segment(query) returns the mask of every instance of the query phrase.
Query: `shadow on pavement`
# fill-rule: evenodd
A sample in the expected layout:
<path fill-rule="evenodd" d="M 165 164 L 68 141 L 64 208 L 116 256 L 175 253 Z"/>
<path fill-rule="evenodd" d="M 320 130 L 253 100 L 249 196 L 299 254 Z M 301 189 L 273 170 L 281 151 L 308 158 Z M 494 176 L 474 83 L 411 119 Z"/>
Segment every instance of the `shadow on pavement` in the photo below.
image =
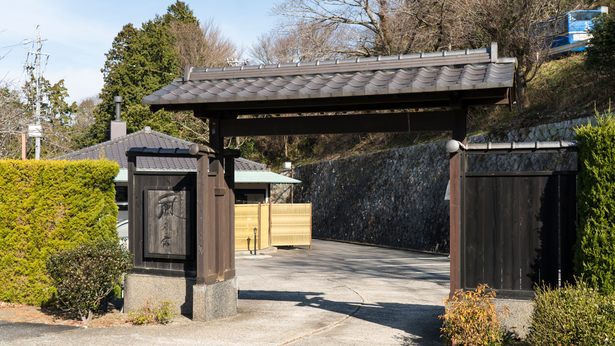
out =
<path fill-rule="evenodd" d="M 79 327 L 60 325 L 51 325 L 39 323 L 13 322 L 0 321 L 0 342 L 37 337 L 45 334 L 58 333 L 77 328 Z"/>
<path fill-rule="evenodd" d="M 444 313 L 444 306 L 411 304 L 387 303 L 364 304 L 358 303 L 332 301 L 323 298 L 324 293 L 314 292 L 245 290 L 241 290 L 238 299 L 297 302 L 296 306 L 306 306 L 349 315 L 355 318 L 400 330 L 412 335 L 423 342 L 440 342 L 440 330 L 441 322 L 438 316 Z M 409 340 L 399 340 L 403 342 Z"/>

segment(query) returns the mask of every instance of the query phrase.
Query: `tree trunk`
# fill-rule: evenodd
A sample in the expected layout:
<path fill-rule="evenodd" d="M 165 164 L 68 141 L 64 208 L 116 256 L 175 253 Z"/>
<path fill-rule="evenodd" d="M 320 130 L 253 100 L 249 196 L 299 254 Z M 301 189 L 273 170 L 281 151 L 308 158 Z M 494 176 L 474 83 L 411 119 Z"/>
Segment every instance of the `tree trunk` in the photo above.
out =
<path fill-rule="evenodd" d="M 522 73 L 519 68 L 515 71 L 516 77 L 516 95 L 517 109 L 519 114 L 524 112 L 530 107 L 530 102 L 527 96 L 526 91 L 527 82 L 524 75 Z"/>
<path fill-rule="evenodd" d="M 80 311 L 80 315 L 82 322 L 88 322 L 92 319 L 93 315 L 93 312 L 90 310 L 88 310 L 87 313 L 81 312 Z"/>

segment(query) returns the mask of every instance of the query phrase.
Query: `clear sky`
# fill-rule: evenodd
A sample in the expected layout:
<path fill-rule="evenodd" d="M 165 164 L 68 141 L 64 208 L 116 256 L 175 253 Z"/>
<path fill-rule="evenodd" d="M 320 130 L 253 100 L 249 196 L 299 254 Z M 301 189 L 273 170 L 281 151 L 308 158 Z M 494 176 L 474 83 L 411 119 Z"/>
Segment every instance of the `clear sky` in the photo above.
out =
<path fill-rule="evenodd" d="M 5 56 L 0 61 L 0 81 L 11 82 L 16 86 L 23 84 L 27 77 L 23 67 L 29 49 L 33 44 L 23 45 L 19 43 L 36 38 L 37 33 L 36 26 L 40 25 L 41 38 L 48 39 L 43 44 L 42 52 L 51 55 L 44 69 L 44 77 L 54 83 L 64 78 L 70 97 L 70 101 L 79 101 L 84 98 L 98 94 L 103 84 L 101 69 L 105 61 L 105 55 L 111 47 L 112 41 L 125 24 L 132 23 L 137 27 L 157 14 L 162 15 L 175 0 L 107 0 L 0 0 L 0 57 Z M 211 19 L 220 27 L 221 31 L 239 47 L 244 47 L 244 55 L 259 35 L 268 31 L 273 27 L 276 18 L 268 15 L 268 10 L 276 4 L 277 0 L 226 0 L 222 1 L 208 0 L 186 0 L 187 3 L 201 22 Z"/>

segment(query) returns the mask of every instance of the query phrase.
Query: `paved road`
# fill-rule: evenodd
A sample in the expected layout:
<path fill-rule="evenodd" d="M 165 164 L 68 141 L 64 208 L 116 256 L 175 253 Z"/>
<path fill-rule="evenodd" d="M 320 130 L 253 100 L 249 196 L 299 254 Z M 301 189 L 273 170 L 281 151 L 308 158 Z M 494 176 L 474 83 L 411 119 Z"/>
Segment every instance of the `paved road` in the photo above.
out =
<path fill-rule="evenodd" d="M 199 344 L 218 345 L 440 345 L 438 316 L 444 312 L 442 301 L 448 293 L 448 258 L 443 256 L 334 242 L 314 240 L 313 249 L 282 249 L 263 260 L 241 260 L 236 263 L 239 286 L 239 312 L 237 316 L 203 323 L 183 319 L 166 326 L 126 327 L 75 329 L 24 338 L 19 336 L 5 343 L 19 345 L 86 345 L 90 344 L 187 345 Z"/>

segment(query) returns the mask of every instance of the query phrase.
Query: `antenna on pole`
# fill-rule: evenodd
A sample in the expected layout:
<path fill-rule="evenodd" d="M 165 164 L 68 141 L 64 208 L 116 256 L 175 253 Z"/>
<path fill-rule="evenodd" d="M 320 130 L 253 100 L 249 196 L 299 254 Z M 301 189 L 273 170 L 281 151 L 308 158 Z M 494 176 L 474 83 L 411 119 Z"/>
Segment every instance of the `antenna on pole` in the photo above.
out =
<path fill-rule="evenodd" d="M 42 48 L 42 42 L 48 39 L 41 39 L 40 34 L 40 26 L 37 26 L 37 39 L 23 42 L 24 45 L 34 42 L 38 44 L 35 52 L 28 50 L 28 55 L 34 55 L 35 57 L 34 63 L 25 62 L 25 70 L 33 74 L 36 69 L 36 97 L 35 102 L 36 102 L 35 125 L 29 125 L 29 137 L 35 137 L 36 141 L 35 152 L 35 159 L 40 160 L 40 139 L 42 135 L 40 120 L 41 120 L 41 88 L 40 84 L 41 80 L 41 56 L 49 57 L 49 54 L 43 53 L 41 52 Z"/>

